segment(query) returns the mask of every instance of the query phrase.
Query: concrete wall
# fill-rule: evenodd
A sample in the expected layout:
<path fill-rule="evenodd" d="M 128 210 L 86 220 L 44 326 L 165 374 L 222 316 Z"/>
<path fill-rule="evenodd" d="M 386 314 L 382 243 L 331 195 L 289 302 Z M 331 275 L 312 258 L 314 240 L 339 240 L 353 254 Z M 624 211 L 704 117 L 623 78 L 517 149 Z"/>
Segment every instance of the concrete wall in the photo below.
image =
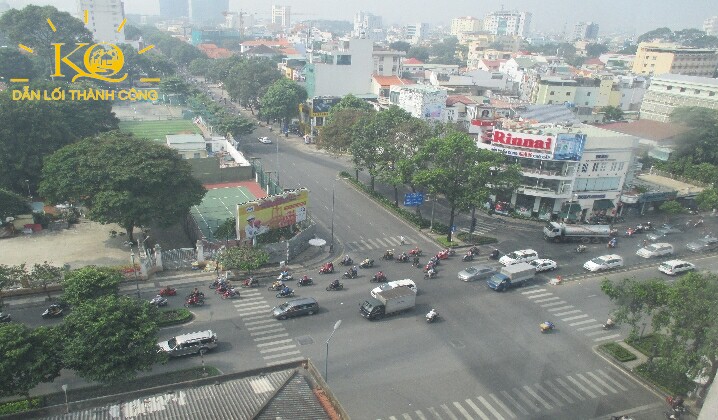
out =
<path fill-rule="evenodd" d="M 314 238 L 316 233 L 316 224 L 313 223 L 298 234 L 289 240 L 289 263 L 295 257 L 310 246 L 308 242 L 309 240 Z M 264 245 L 264 250 L 269 253 L 269 263 L 278 263 L 282 261 L 286 261 L 287 251 L 287 242 L 282 242 L 280 243 Z"/>
<path fill-rule="evenodd" d="M 192 175 L 203 183 L 217 183 L 239 181 L 253 180 L 251 166 L 240 166 L 236 167 L 220 168 L 217 159 L 213 158 L 208 158 L 204 159 L 186 159 L 192 167 Z"/>

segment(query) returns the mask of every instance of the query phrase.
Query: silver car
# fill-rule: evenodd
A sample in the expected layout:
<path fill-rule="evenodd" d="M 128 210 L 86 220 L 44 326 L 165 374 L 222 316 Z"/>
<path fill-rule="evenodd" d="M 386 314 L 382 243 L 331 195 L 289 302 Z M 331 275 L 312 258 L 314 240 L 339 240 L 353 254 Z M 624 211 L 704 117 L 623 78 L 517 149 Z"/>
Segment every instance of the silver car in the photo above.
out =
<path fill-rule="evenodd" d="M 472 266 L 463 270 L 458 273 L 458 278 L 463 281 L 474 281 L 488 278 L 495 274 L 495 270 L 493 268 L 485 266 Z"/>
<path fill-rule="evenodd" d="M 648 234 L 648 240 L 655 241 L 663 237 L 668 235 L 683 232 L 680 229 L 672 225 L 664 224 L 658 229 L 654 232 Z"/>
<path fill-rule="evenodd" d="M 700 239 L 696 241 L 688 243 L 687 246 L 688 249 L 693 252 L 706 252 L 714 250 L 718 248 L 718 238 L 707 236 L 705 237 Z"/>

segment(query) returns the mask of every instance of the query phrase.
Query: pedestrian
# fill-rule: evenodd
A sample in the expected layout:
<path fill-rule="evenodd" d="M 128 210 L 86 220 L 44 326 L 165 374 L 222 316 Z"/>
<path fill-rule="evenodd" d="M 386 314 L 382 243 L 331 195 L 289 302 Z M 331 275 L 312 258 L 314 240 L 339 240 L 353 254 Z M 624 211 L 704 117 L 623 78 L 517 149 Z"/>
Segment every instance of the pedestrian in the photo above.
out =
<path fill-rule="evenodd" d="M 405 238 L 402 236 L 400 236 L 400 241 L 401 245 L 405 245 L 406 243 Z"/>
<path fill-rule="evenodd" d="M 648 245 L 648 241 L 644 239 L 643 242 L 643 247 L 646 247 Z"/>

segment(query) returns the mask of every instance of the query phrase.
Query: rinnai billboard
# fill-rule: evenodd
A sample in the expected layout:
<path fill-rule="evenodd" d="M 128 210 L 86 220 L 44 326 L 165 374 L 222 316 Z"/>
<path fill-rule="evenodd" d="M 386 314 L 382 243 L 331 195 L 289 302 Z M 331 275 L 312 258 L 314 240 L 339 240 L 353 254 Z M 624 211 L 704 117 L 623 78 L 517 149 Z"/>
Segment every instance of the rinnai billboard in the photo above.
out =
<path fill-rule="evenodd" d="M 303 188 L 296 190 L 288 191 L 278 195 L 273 195 L 253 201 L 237 205 L 237 230 L 240 240 L 247 241 L 252 241 L 258 236 L 270 230 L 288 226 L 304 221 L 307 217 L 308 199 L 308 190 Z"/>
<path fill-rule="evenodd" d="M 554 136 L 538 135 L 494 129 L 491 141 L 491 150 L 500 152 L 506 155 L 526 158 L 546 160 L 552 160 L 555 146 L 555 141 Z"/>

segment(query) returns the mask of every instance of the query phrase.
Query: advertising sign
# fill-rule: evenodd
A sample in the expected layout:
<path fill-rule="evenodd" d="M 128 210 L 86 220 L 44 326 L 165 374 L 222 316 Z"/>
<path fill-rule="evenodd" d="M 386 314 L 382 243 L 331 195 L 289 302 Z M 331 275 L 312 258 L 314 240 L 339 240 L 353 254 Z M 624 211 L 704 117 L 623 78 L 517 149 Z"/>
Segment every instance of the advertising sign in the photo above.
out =
<path fill-rule="evenodd" d="M 330 108 L 340 101 L 340 98 L 336 97 L 316 97 L 312 99 L 312 108 L 310 114 L 311 117 L 324 117 L 328 116 Z"/>
<path fill-rule="evenodd" d="M 405 194 L 404 202 L 404 206 L 418 206 L 422 204 L 423 204 L 424 197 L 423 193 L 419 192 L 415 193 L 409 193 Z"/>
<path fill-rule="evenodd" d="M 586 134 L 563 133 L 556 135 L 556 142 L 553 160 L 561 160 L 580 161 L 581 159 L 587 137 Z"/>
<path fill-rule="evenodd" d="M 308 204 L 308 189 L 302 189 L 287 191 L 278 195 L 273 195 L 253 201 L 237 205 L 237 229 L 240 240 L 252 240 L 257 236 L 270 230 L 292 225 L 306 220 Z"/>
<path fill-rule="evenodd" d="M 553 158 L 553 152 L 555 145 L 553 136 L 540 135 L 516 132 L 494 129 L 491 141 L 491 150 L 499 152 L 506 155 L 533 159 L 550 160 Z"/>

